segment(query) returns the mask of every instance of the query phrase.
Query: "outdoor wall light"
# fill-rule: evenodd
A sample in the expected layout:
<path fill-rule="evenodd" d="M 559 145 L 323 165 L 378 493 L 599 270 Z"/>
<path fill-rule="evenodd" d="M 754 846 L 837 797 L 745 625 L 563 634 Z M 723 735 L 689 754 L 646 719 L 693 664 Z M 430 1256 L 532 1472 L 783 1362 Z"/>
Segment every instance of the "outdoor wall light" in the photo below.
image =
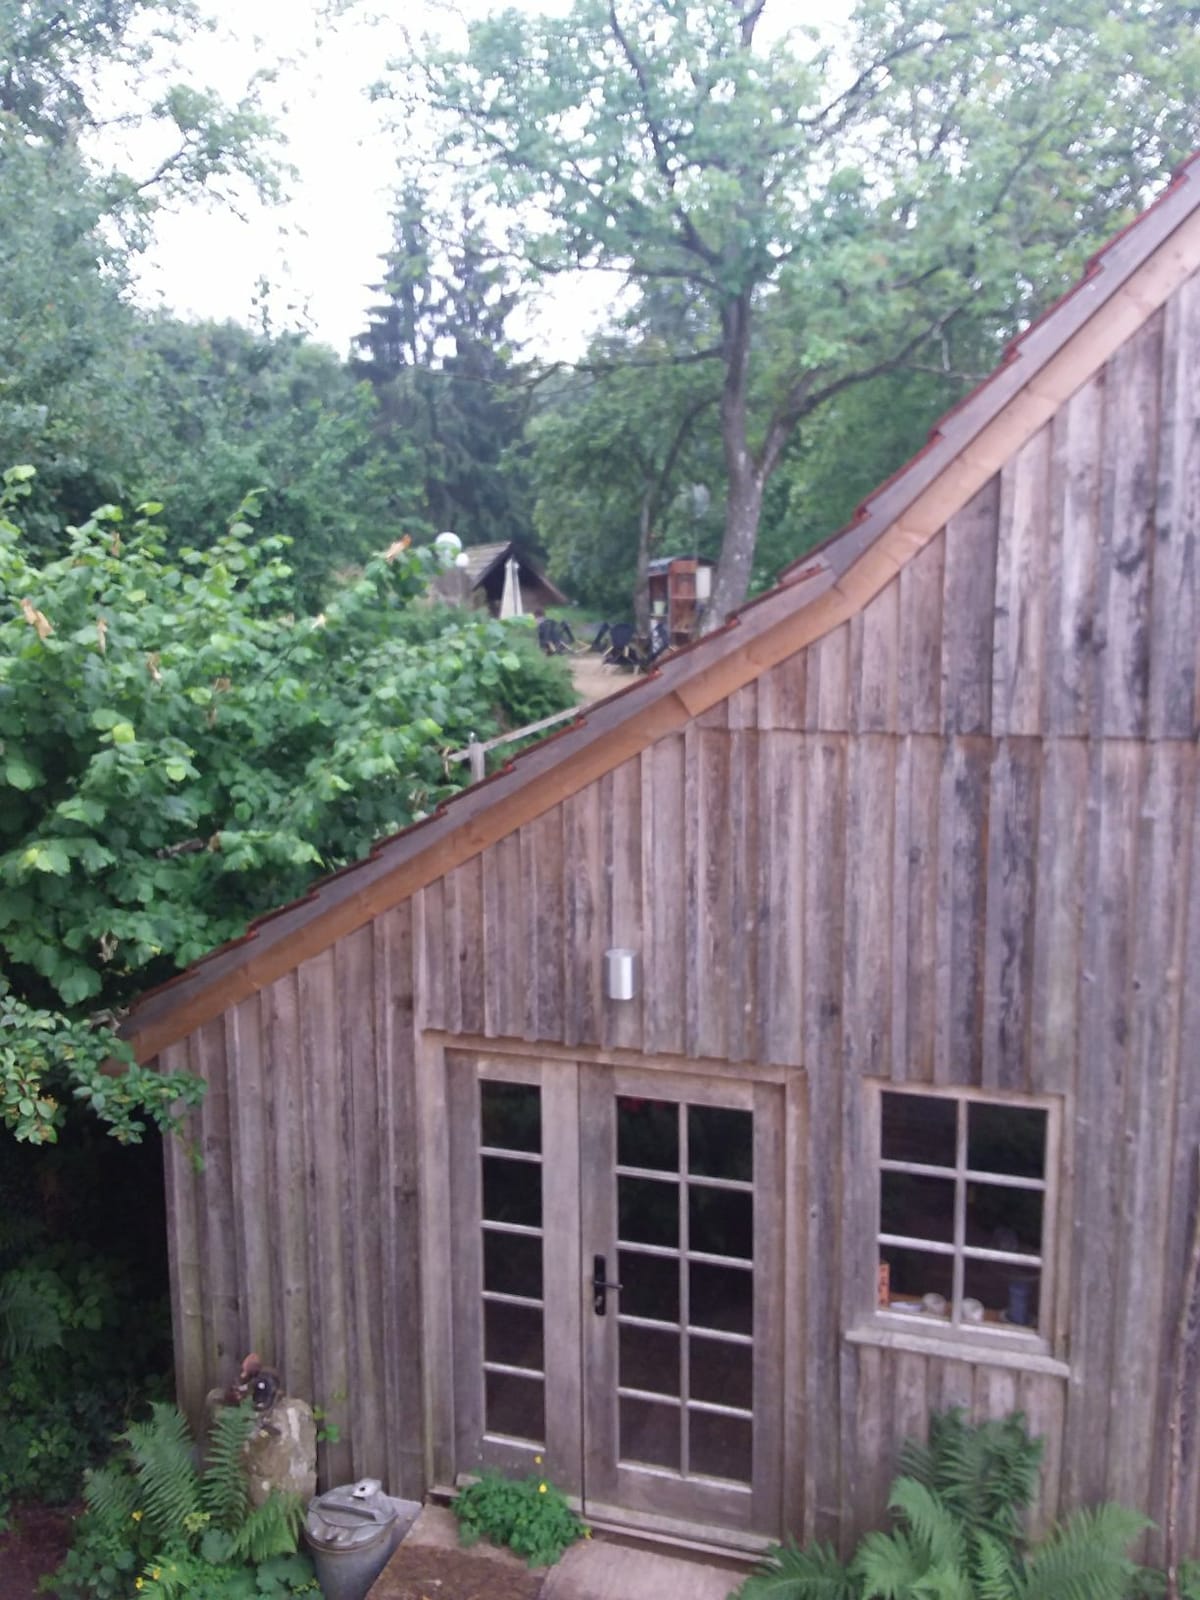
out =
<path fill-rule="evenodd" d="M 632 1000 L 637 992 L 637 956 L 635 951 L 622 948 L 613 948 L 605 951 L 605 995 L 611 1000 Z"/>

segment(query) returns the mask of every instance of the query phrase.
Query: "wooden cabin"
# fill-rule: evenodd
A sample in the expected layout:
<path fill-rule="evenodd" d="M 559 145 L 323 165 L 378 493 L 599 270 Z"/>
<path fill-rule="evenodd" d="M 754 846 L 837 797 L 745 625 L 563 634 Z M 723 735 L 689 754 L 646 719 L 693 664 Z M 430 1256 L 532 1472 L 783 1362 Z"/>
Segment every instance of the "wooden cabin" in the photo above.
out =
<path fill-rule="evenodd" d="M 437 580 L 439 591 L 448 598 L 488 610 L 494 616 L 499 616 L 504 592 L 506 569 L 510 560 L 516 560 L 522 612 L 531 615 L 536 609 L 569 604 L 567 598 L 511 540 L 492 544 L 467 546 L 464 552 L 468 560 L 462 569 L 452 568 Z"/>
<path fill-rule="evenodd" d="M 325 1483 L 371 1474 L 408 1497 L 448 1488 L 487 1461 L 520 1472 L 539 1460 L 599 1524 L 733 1548 L 780 1536 L 845 1538 L 880 1519 L 899 1444 L 952 1404 L 982 1418 L 1022 1409 L 1045 1442 L 1042 1515 L 1112 1497 L 1165 1521 L 1173 1440 L 1183 1544 L 1200 1554 L 1196 1315 L 1182 1316 L 1196 1219 L 1200 1105 L 1200 831 L 1197 758 L 1200 592 L 1200 161 L 1191 164 L 855 520 L 727 624 L 443 808 L 142 1001 L 128 1025 L 142 1058 L 203 1075 L 209 1094 L 192 1121 L 203 1168 L 177 1143 L 166 1154 L 177 1384 L 190 1412 L 252 1347 L 340 1428 L 321 1458 Z"/>

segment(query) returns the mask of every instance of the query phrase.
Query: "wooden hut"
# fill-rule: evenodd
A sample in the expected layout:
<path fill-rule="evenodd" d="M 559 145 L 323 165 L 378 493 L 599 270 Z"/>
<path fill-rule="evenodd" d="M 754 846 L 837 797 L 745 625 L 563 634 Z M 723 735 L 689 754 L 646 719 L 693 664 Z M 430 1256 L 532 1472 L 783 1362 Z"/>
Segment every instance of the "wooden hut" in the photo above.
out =
<path fill-rule="evenodd" d="M 667 631 L 668 643 L 674 647 L 689 643 L 696 637 L 711 594 L 716 563 L 706 558 L 676 556 L 663 558 L 650 562 L 647 571 L 647 587 L 651 616 L 662 619 Z"/>
<path fill-rule="evenodd" d="M 532 614 L 535 609 L 569 604 L 563 594 L 512 541 L 465 547 L 467 562 L 462 570 L 454 569 L 447 576 L 450 581 L 458 576 L 468 603 L 487 608 L 494 615 L 499 615 L 504 590 L 506 569 L 510 560 L 517 561 L 517 576 L 523 613 Z"/>
<path fill-rule="evenodd" d="M 984 1417 L 1022 1409 L 1045 1442 L 1043 1513 L 1113 1497 L 1165 1518 L 1172 1437 L 1180 1441 L 1179 1520 L 1186 1547 L 1200 1551 L 1195 1359 L 1196 1318 L 1181 1320 L 1200 1144 L 1200 828 L 1197 811 L 1200 470 L 1200 163 L 1194 162 L 860 513 L 855 523 L 727 624 L 495 775 L 144 1000 L 129 1025 L 142 1057 L 209 1082 L 194 1128 L 204 1167 L 172 1144 L 167 1174 L 177 1381 L 191 1411 L 249 1347 L 269 1358 L 340 1427 L 323 1455 L 325 1481 L 375 1474 L 404 1495 L 450 1487 L 485 1462 L 526 1470 L 537 1457 L 597 1522 L 730 1547 L 780 1535 L 843 1537 L 878 1520 L 899 1443 L 950 1404 Z"/>

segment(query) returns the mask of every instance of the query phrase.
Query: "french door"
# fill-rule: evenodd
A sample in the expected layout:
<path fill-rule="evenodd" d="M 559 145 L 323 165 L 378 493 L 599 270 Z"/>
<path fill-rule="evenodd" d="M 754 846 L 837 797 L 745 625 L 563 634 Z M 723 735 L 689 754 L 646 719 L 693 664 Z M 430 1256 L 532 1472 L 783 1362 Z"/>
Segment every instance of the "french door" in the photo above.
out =
<path fill-rule="evenodd" d="M 491 1464 L 510 1471 L 544 1470 L 598 1518 L 767 1533 L 779 1532 L 782 1160 L 778 1088 L 633 1068 L 452 1054 L 449 1058 L 456 1463 L 460 1474 Z"/>

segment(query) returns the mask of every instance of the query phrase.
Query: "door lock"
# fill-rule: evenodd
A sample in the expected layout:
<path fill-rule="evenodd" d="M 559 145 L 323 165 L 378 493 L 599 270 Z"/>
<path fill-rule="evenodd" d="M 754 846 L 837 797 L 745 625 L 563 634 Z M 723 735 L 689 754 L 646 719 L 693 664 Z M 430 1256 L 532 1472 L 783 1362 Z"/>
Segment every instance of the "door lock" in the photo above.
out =
<path fill-rule="evenodd" d="M 618 1281 L 608 1279 L 606 1257 L 601 1254 L 596 1254 L 593 1259 L 594 1263 L 592 1283 L 594 1313 L 599 1316 L 606 1315 L 606 1298 L 609 1291 L 619 1290 L 623 1287 Z"/>

